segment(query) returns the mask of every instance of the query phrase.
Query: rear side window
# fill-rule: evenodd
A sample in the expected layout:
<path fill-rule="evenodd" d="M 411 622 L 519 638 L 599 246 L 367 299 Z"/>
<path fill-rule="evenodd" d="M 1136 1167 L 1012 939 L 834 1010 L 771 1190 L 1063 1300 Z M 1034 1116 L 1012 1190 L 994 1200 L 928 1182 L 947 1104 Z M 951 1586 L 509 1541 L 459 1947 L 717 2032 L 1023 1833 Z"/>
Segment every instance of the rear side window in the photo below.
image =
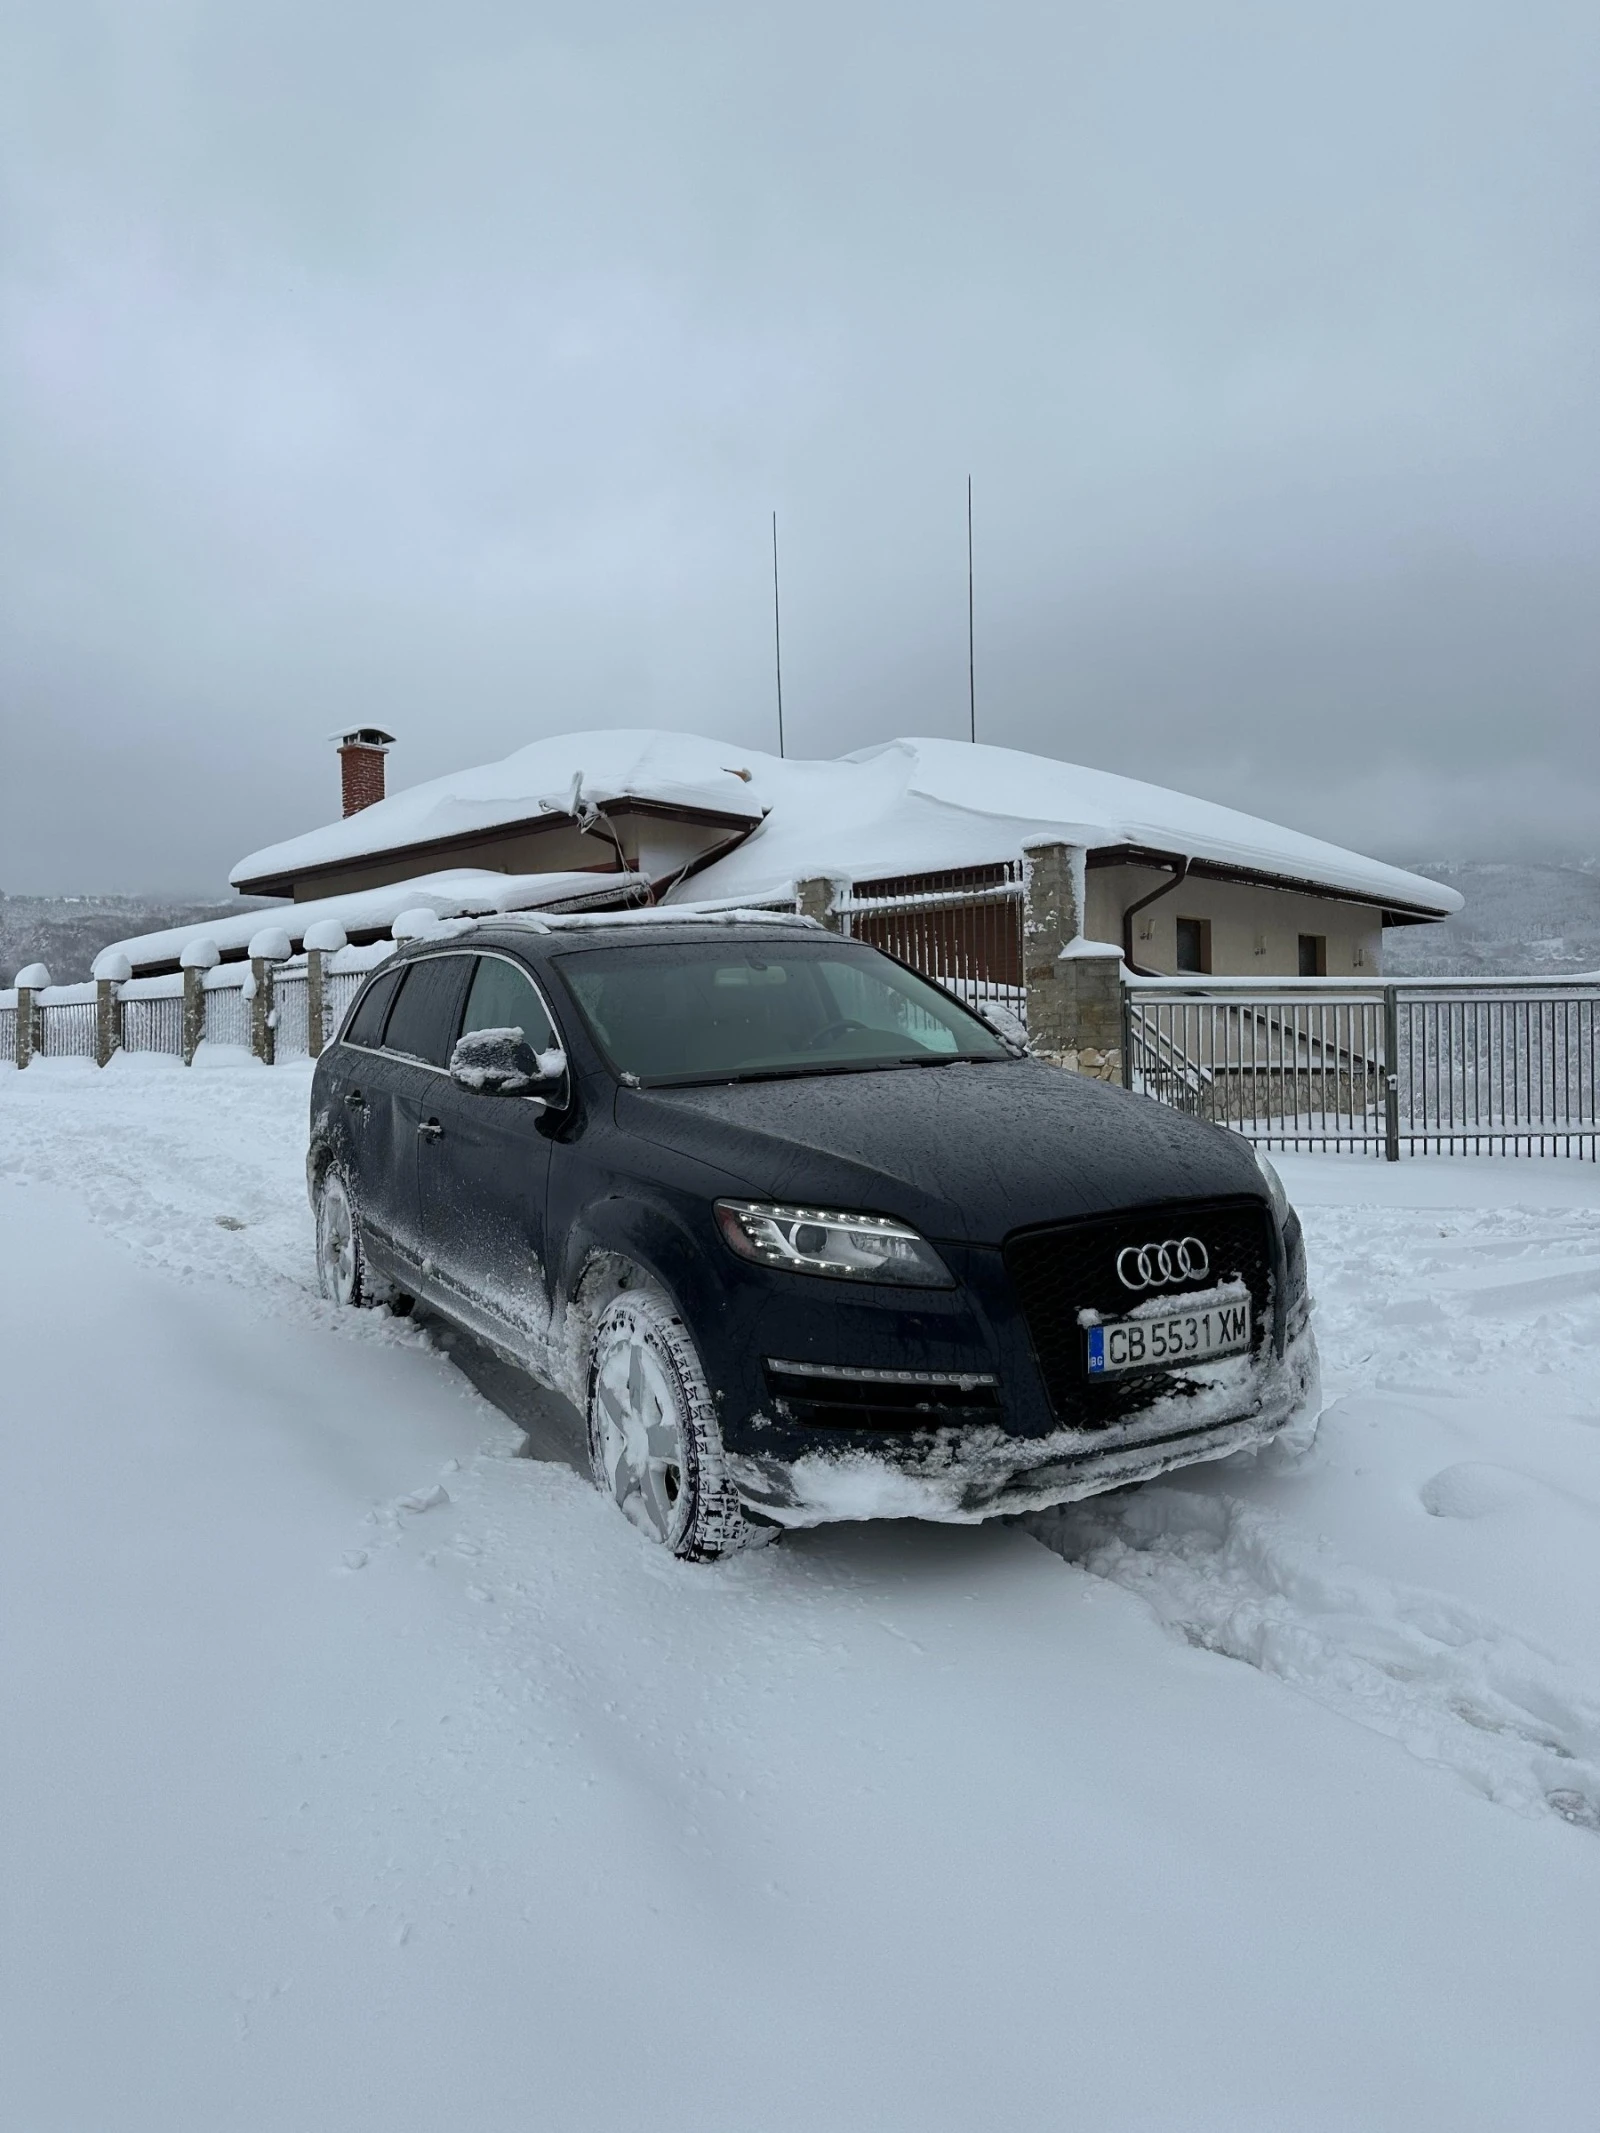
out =
<path fill-rule="evenodd" d="M 434 955 L 408 965 L 386 1029 L 385 1048 L 442 1067 L 447 1064 L 460 1016 L 461 1000 L 470 963 L 465 955 Z"/>
<path fill-rule="evenodd" d="M 556 1042 L 551 1021 L 530 979 L 511 962 L 490 955 L 478 960 L 459 1034 L 491 1029 L 518 1029 L 535 1051 L 544 1052 Z"/>
<path fill-rule="evenodd" d="M 378 977 L 364 993 L 344 1034 L 344 1041 L 375 1048 L 381 1043 L 384 1021 L 402 973 L 398 970 L 388 970 Z"/>

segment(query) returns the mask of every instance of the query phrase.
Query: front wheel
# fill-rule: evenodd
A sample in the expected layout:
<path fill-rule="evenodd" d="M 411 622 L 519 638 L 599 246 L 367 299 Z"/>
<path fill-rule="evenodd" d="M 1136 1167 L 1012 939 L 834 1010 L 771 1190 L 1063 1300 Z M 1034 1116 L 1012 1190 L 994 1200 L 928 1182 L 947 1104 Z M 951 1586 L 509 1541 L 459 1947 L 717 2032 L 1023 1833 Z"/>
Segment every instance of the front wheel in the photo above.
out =
<path fill-rule="evenodd" d="M 642 1288 L 618 1295 L 600 1316 L 592 1341 L 587 1400 L 589 1445 L 595 1480 L 636 1527 L 684 1560 L 706 1561 L 735 1552 L 753 1540 L 728 1473 L 710 1391 L 688 1329 L 666 1297 Z"/>

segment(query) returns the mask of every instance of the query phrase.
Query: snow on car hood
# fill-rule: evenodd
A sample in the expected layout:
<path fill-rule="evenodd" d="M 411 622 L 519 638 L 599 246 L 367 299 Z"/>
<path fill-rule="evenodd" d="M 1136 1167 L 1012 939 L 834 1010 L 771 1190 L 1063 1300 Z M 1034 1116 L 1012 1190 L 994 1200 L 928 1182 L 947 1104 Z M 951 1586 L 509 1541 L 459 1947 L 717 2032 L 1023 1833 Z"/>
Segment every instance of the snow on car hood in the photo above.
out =
<path fill-rule="evenodd" d="M 1183 1117 L 1159 1105 L 1039 1062 L 1023 1060 L 980 1065 L 956 1064 L 683 1088 L 618 1092 L 618 1127 L 736 1175 L 753 1197 L 895 1214 L 934 1239 L 994 1245 L 1015 1229 L 1129 1206 L 1263 1190 L 1249 1147 L 1223 1130 Z"/>

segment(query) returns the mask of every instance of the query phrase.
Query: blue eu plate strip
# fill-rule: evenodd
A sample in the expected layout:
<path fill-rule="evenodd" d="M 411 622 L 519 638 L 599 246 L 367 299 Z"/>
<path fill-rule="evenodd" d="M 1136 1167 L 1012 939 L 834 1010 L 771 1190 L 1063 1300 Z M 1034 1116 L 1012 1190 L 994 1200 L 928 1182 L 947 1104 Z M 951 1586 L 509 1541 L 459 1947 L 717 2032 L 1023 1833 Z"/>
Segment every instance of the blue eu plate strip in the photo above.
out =
<path fill-rule="evenodd" d="M 1088 1329 L 1088 1370 L 1090 1374 L 1103 1373 L 1105 1369 L 1105 1334 L 1103 1326 L 1096 1325 Z"/>

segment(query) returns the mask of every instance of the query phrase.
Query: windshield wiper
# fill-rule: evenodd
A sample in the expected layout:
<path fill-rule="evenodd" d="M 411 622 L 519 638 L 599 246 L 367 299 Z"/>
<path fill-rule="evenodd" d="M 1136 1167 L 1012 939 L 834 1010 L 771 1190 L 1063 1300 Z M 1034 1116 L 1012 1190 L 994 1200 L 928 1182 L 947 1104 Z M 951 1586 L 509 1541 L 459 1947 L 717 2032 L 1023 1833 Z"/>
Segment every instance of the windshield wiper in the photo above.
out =
<path fill-rule="evenodd" d="M 648 1088 L 687 1086 L 716 1086 L 788 1078 L 808 1078 L 877 1071 L 908 1067 L 917 1068 L 962 1063 L 1003 1063 L 985 1055 L 920 1053 L 913 1055 L 894 1055 L 863 1060 L 782 1065 L 650 1078 L 641 1085 Z"/>

